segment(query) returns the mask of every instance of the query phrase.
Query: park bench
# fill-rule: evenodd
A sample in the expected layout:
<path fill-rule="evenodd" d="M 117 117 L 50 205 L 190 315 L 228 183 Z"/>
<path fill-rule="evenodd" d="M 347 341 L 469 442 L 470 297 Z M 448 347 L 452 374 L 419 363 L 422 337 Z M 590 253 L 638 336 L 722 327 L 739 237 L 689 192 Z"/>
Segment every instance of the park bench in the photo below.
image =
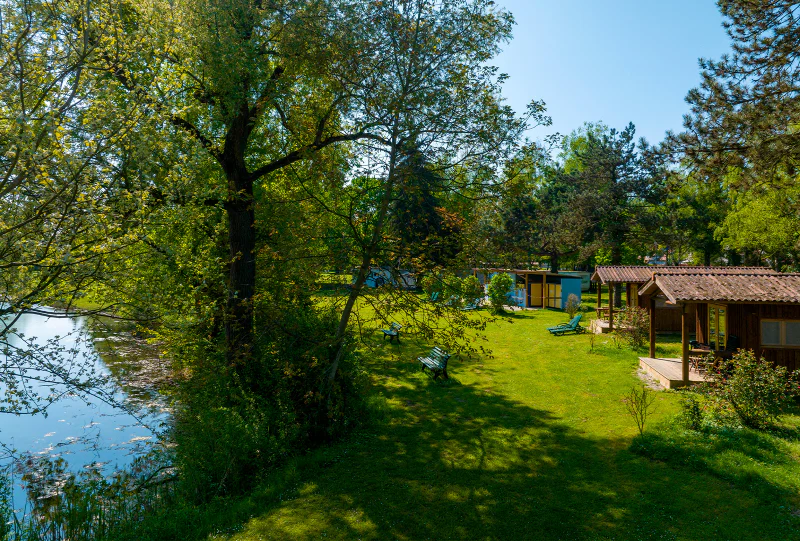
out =
<path fill-rule="evenodd" d="M 463 308 L 460 309 L 463 311 L 475 310 L 479 308 L 480 304 L 480 299 L 474 299 L 463 307 Z"/>
<path fill-rule="evenodd" d="M 426 368 L 430 370 L 433 375 L 434 380 L 440 375 L 442 375 L 444 379 L 448 379 L 447 368 L 447 362 L 451 355 L 438 347 L 434 347 L 427 356 L 417 358 L 421 363 L 421 368 L 424 372 Z"/>
<path fill-rule="evenodd" d="M 388 336 L 390 343 L 396 339 L 399 344 L 399 335 L 402 325 L 395 322 L 391 323 L 391 324 L 389 329 L 382 329 L 384 337 L 384 341 Z"/>
<path fill-rule="evenodd" d="M 547 328 L 550 333 L 557 336 L 572 332 L 579 334 L 585 332 L 586 328 L 579 326 L 579 322 L 583 316 L 581 314 L 577 314 L 569 323 Z"/>

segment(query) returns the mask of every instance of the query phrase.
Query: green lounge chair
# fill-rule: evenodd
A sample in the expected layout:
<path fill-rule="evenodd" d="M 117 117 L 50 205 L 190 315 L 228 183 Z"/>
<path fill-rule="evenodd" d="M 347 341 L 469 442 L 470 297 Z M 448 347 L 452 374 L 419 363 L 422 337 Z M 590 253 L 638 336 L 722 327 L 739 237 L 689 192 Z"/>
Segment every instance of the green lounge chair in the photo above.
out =
<path fill-rule="evenodd" d="M 585 328 L 580 326 L 579 323 L 582 317 L 582 314 L 577 314 L 569 323 L 552 327 L 548 327 L 547 330 L 552 334 L 557 336 L 573 332 L 577 334 L 583 333 L 587 330 Z"/>

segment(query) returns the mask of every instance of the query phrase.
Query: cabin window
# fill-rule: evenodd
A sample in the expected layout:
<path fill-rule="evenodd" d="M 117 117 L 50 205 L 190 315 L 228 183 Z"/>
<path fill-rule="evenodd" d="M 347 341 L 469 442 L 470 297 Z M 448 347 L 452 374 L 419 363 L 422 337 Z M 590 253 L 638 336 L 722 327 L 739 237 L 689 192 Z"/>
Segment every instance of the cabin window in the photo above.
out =
<path fill-rule="evenodd" d="M 800 347 L 800 321 L 772 320 L 761 320 L 761 346 L 786 347 Z"/>
<path fill-rule="evenodd" d="M 710 304 L 708 313 L 709 317 L 708 332 L 708 340 L 713 349 L 718 350 L 725 350 L 727 342 L 727 307 L 723 305 L 718 305 Z"/>

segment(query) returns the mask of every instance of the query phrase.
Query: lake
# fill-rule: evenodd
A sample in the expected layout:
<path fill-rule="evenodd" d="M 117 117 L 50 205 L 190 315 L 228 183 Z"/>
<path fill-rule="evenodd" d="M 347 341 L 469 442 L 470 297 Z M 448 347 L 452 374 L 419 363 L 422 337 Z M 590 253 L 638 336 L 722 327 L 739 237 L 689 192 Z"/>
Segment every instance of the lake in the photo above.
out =
<path fill-rule="evenodd" d="M 46 415 L 22 415 L 0 414 L 0 442 L 14 449 L 17 456 L 25 458 L 48 457 L 52 459 L 63 458 L 68 464 L 69 471 L 77 472 L 84 468 L 93 467 L 108 473 L 126 466 L 158 440 L 157 433 L 163 429 L 169 417 L 165 400 L 144 385 L 134 385 L 141 355 L 153 355 L 154 350 L 139 339 L 140 348 L 129 333 L 119 332 L 119 325 L 97 322 L 90 323 L 86 317 L 67 318 L 25 314 L 15 324 L 16 331 L 28 337 L 37 337 L 36 343 L 43 344 L 56 337 L 61 337 L 61 343 L 69 348 L 76 348 L 82 357 L 86 355 L 95 368 L 112 381 L 121 384 L 113 398 L 115 402 L 128 402 L 132 400 L 139 419 L 121 409 L 94 398 L 83 399 L 73 395 L 65 396 L 49 406 Z M 13 492 L 14 506 L 18 508 L 25 504 L 25 493 L 16 474 Z M 9 341 L 12 345 L 20 345 L 22 341 L 13 336 Z M 3 465 L 11 463 L 13 459 L 6 457 Z"/>

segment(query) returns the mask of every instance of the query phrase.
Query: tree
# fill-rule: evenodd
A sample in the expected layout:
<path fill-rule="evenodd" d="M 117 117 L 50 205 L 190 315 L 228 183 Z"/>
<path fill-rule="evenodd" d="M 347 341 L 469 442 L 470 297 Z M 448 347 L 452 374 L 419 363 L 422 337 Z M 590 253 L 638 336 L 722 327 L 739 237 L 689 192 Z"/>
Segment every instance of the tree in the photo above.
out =
<path fill-rule="evenodd" d="M 365 180 L 345 193 L 372 202 L 367 212 L 356 213 L 355 200 L 339 200 L 335 206 L 321 199 L 320 203 L 341 218 L 355 239 L 357 270 L 352 289 L 343 307 L 336 342 L 342 345 L 352 312 L 370 269 L 392 247 L 385 236 L 398 193 L 406 180 L 403 164 L 409 161 L 409 148 L 424 154 L 429 162 L 435 164 L 438 177 L 447 179 L 449 191 L 475 190 L 474 176 L 457 174 L 459 170 L 490 168 L 503 161 L 512 151 L 531 117 L 535 122 L 542 118 L 543 104 L 532 103 L 528 118 L 516 119 L 512 110 L 498 101 L 501 81 L 487 64 L 499 49 L 499 44 L 510 37 L 511 17 L 486 0 L 428 2 L 424 0 L 406 0 L 395 2 L 372 2 L 365 4 L 351 28 L 364 41 L 359 49 L 365 52 L 356 67 L 365 74 L 363 90 L 359 95 L 359 117 L 375 136 L 368 144 L 356 143 L 351 146 L 354 167 L 351 176 Z M 333 384 L 342 350 L 340 346 L 328 372 L 327 390 Z"/>
<path fill-rule="evenodd" d="M 800 248 L 800 220 L 796 210 L 799 202 L 800 190 L 796 187 L 787 187 L 783 190 L 755 189 L 735 196 L 733 207 L 719 227 L 717 233 L 723 244 L 738 251 L 747 251 L 759 254 L 760 259 L 768 261 L 776 270 L 785 270 L 784 265 L 797 265 Z"/>
<path fill-rule="evenodd" d="M 584 128 L 565 139 L 561 157 L 565 172 L 573 177 L 578 195 L 574 199 L 576 205 L 591 217 L 592 237 L 596 248 L 602 247 L 608 249 L 610 257 L 609 264 L 616 265 L 623 263 L 624 247 L 634 239 L 633 234 L 651 229 L 644 220 L 651 215 L 647 210 L 660 202 L 663 196 L 663 186 L 667 176 L 663 158 L 651 152 L 644 140 L 638 145 L 634 142 L 635 128 L 631 123 L 621 132 L 604 126 L 587 124 Z M 616 287 L 614 297 L 615 304 L 621 304 L 620 289 Z"/>
<path fill-rule="evenodd" d="M 724 186 L 724 182 L 707 179 L 697 180 L 696 175 L 675 175 L 670 184 L 667 197 L 663 206 L 659 207 L 660 214 L 658 218 L 662 225 L 656 237 L 659 242 L 673 250 L 686 255 L 690 252 L 701 254 L 701 263 L 710 266 L 723 251 L 723 246 L 718 237 L 718 230 L 722 224 L 730 207 L 727 190 Z"/>
<path fill-rule="evenodd" d="M 5 1 L 0 8 L 0 271 L 0 344 L 6 359 L 0 378 L 5 388 L 0 410 L 19 414 L 43 411 L 55 398 L 49 387 L 62 385 L 71 392 L 99 395 L 109 401 L 112 393 L 93 370 L 94 359 L 77 359 L 58 343 L 39 344 L 16 333 L 14 327 L 21 313 L 46 313 L 53 317 L 73 315 L 74 301 L 98 280 L 107 261 L 126 247 L 138 241 L 134 226 L 141 217 L 139 202 L 120 186 L 119 162 L 111 159 L 111 149 L 126 144 L 137 117 L 124 107 L 113 110 L 93 105 L 91 96 L 104 92 L 103 82 L 91 76 L 91 62 L 99 47 L 92 38 L 108 31 L 104 4 L 80 0 L 55 3 Z M 46 307 L 56 305 L 64 306 L 68 313 L 59 314 Z"/>
<path fill-rule="evenodd" d="M 800 56 L 800 20 L 796 3 L 767 0 L 721 0 L 717 3 L 726 19 L 724 23 L 734 52 L 716 61 L 701 58 L 702 84 L 688 93 L 687 99 L 692 113 L 684 118 L 684 133 L 669 135 L 670 149 L 687 157 L 693 166 L 714 175 L 735 168 L 741 171 L 737 179 L 737 187 L 748 187 L 763 183 L 782 186 L 796 182 L 796 169 L 800 156 L 800 138 L 796 132 L 800 114 L 800 72 L 794 68 Z"/>
<path fill-rule="evenodd" d="M 444 267 L 456 257 L 461 249 L 460 228 L 447 212 L 437 194 L 446 191 L 445 179 L 439 177 L 425 161 L 425 156 L 420 152 L 412 149 L 403 158 L 398 168 L 398 193 L 393 204 L 390 227 L 398 241 L 398 252 L 397 257 L 421 269 L 431 269 L 435 267 Z"/>
<path fill-rule="evenodd" d="M 505 253 L 512 254 L 514 264 L 523 258 L 528 262 L 532 255 L 549 257 L 551 271 L 558 272 L 563 257 L 576 255 L 581 253 L 591 222 L 591 214 L 576 204 L 578 197 L 575 180 L 556 164 L 545 164 L 538 174 L 524 183 L 529 186 L 528 191 L 515 196 L 506 205 L 503 215 L 503 234 L 499 237 L 505 248 Z"/>
<path fill-rule="evenodd" d="M 216 178 L 224 182 L 223 206 L 227 223 L 227 304 L 224 322 L 227 359 L 246 375 L 248 361 L 252 358 L 257 238 L 255 187 L 283 168 L 308 159 L 331 145 L 375 136 L 353 110 L 353 96 L 365 81 L 348 78 L 359 61 L 352 46 L 354 35 L 346 17 L 358 7 L 352 2 L 295 2 L 285 5 L 244 2 L 240 0 L 220 2 L 197 1 L 174 4 L 157 1 L 120 4 L 116 14 L 117 34 L 102 37 L 98 62 L 120 90 L 119 100 L 131 102 L 149 117 L 155 136 L 183 145 L 186 153 L 202 150 L 217 167 Z"/>

